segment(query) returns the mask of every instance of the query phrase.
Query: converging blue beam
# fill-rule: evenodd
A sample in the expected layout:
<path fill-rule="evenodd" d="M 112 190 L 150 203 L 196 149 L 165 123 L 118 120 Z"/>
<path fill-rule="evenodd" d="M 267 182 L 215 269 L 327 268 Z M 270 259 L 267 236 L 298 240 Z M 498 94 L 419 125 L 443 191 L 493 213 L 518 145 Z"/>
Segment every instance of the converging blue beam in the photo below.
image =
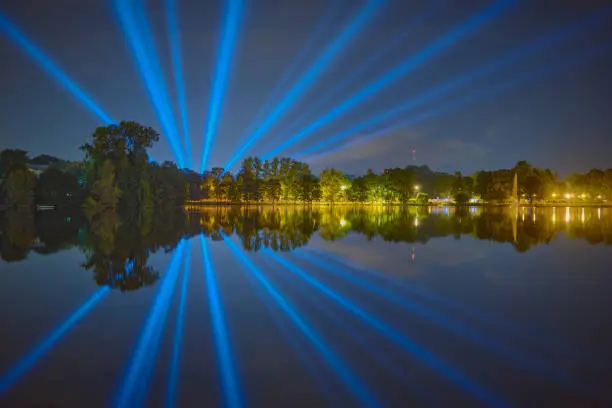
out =
<path fill-rule="evenodd" d="M 404 43 L 409 36 L 418 25 L 424 22 L 448 0 L 439 0 L 431 3 L 424 11 L 420 13 L 414 18 L 390 41 L 370 55 L 366 60 L 353 69 L 329 91 L 323 95 L 319 97 L 311 104 L 294 120 L 282 130 L 264 147 L 263 151 L 267 151 L 273 149 L 276 144 L 287 137 L 289 132 L 296 131 L 299 127 L 307 124 L 306 120 L 314 113 L 334 97 L 344 90 L 363 74 L 380 63 L 383 58 L 391 51 L 398 46 Z"/>
<path fill-rule="evenodd" d="M 304 64 L 304 60 L 312 50 L 322 35 L 330 24 L 333 18 L 342 4 L 342 0 L 334 0 L 310 35 L 306 42 L 295 56 L 289 66 L 270 92 L 268 97 L 238 141 L 237 146 L 245 143 L 249 135 L 254 131 L 257 124 L 264 120 L 264 115 L 270 108 L 274 100 L 278 99 L 282 90 L 290 79 L 295 76 L 296 71 Z"/>
<path fill-rule="evenodd" d="M 162 71 L 156 54 L 151 32 L 146 16 L 144 6 L 140 1 L 136 1 L 137 8 L 131 6 L 132 2 L 124 0 L 114 0 L 114 7 L 120 23 L 133 55 L 137 67 L 157 116 L 159 120 L 178 164 L 181 168 L 185 167 L 184 155 L 170 103 Z"/>
<path fill-rule="evenodd" d="M 103 287 L 97 291 L 62 323 L 35 347 L 0 377 L 0 397 L 7 393 L 17 382 L 23 378 L 34 365 L 38 363 L 43 356 L 53 348 L 62 337 L 91 311 L 105 296 L 109 291 L 109 287 Z"/>
<path fill-rule="evenodd" d="M 304 156 L 359 133 L 362 131 L 405 113 L 418 106 L 436 99 L 461 87 L 477 80 L 515 62 L 520 59 L 541 52 L 546 48 L 566 40 L 583 32 L 588 29 L 605 22 L 612 16 L 612 8 L 608 8 L 606 12 L 593 13 L 568 27 L 564 27 L 505 54 L 483 66 L 447 82 L 437 86 L 430 90 L 407 100 L 393 108 L 378 114 L 320 142 L 313 144 L 298 153 L 297 158 Z"/>
<path fill-rule="evenodd" d="M 200 168 L 200 173 L 206 170 L 211 147 L 213 142 L 221 113 L 228 79 L 230 71 L 231 60 L 233 55 L 244 6 L 242 0 L 225 0 L 224 3 L 229 7 L 225 12 L 222 32 L 218 48 L 217 63 L 215 69 L 212 86 L 212 92 L 210 96 L 205 136 L 204 137 L 202 154 Z"/>
<path fill-rule="evenodd" d="M 191 248 L 192 242 L 186 243 L 187 248 L 183 270 L 183 277 L 180 294 L 178 310 L 176 320 L 170 370 L 169 369 L 168 387 L 165 404 L 165 408 L 174 408 L 176 405 L 177 384 L 178 385 L 180 363 L 184 326 L 185 314 L 189 277 L 191 270 Z"/>
<path fill-rule="evenodd" d="M 362 266 L 327 251 L 311 248 L 304 248 L 305 252 L 339 264 L 352 270 L 360 272 L 374 279 L 391 285 L 412 297 L 416 296 L 483 323 L 488 326 L 529 343 L 548 349 L 552 348 L 565 356 L 571 356 L 581 361 L 585 361 L 603 368 L 600 361 L 596 361 L 594 356 L 582 353 L 576 346 L 565 343 L 553 337 L 547 337 L 534 333 L 528 328 L 503 319 L 490 312 L 472 307 L 429 290 L 417 284 L 398 279 L 383 272 Z"/>
<path fill-rule="evenodd" d="M 465 391 L 472 395 L 485 404 L 496 407 L 504 407 L 509 406 L 506 402 L 483 386 L 471 380 L 457 369 L 449 365 L 425 348 L 406 336 L 398 332 L 374 316 L 369 314 L 347 299 L 341 296 L 334 291 L 299 268 L 266 248 L 263 252 L 310 285 L 317 289 L 355 315 L 395 343 L 399 345 L 415 357 L 425 363 L 433 369 L 456 384 Z"/>
<path fill-rule="evenodd" d="M 441 406 L 438 398 L 425 390 L 422 383 L 419 383 L 418 379 L 408 373 L 403 366 L 382 350 L 379 345 L 369 340 L 357 329 L 353 327 L 338 314 L 335 314 L 331 311 L 315 298 L 309 288 L 301 285 L 300 281 L 283 270 L 277 275 L 296 288 L 311 307 L 318 310 L 324 314 L 328 319 L 332 321 L 334 326 L 346 332 L 354 342 L 355 342 L 374 358 L 376 362 L 387 370 L 395 377 L 402 380 L 406 387 L 408 387 L 429 406 Z"/>
<path fill-rule="evenodd" d="M 303 253 L 296 253 L 295 255 L 321 268 L 349 281 L 366 291 L 379 296 L 383 299 L 398 306 L 405 311 L 433 323 L 454 334 L 464 338 L 480 347 L 491 351 L 507 359 L 511 363 L 520 367 L 524 367 L 539 374 L 563 384 L 568 387 L 582 393 L 584 388 L 571 378 L 534 356 L 522 352 L 506 344 L 490 338 L 483 333 L 475 330 L 469 326 L 448 317 L 443 314 L 420 305 L 401 295 L 392 292 L 370 281 L 364 279 L 341 268 L 335 267 L 322 260 Z"/>
<path fill-rule="evenodd" d="M 362 380 L 357 377 L 355 373 L 305 321 L 285 298 L 270 282 L 265 276 L 265 274 L 251 262 L 237 245 L 224 234 L 222 233 L 223 238 L 232 251 L 245 266 L 255 277 L 272 298 L 313 345 L 317 349 L 346 386 L 349 390 L 353 392 L 365 407 L 380 407 L 381 405 Z"/>
<path fill-rule="evenodd" d="M 186 164 L 189 168 L 193 168 L 193 162 L 191 150 L 191 141 L 189 132 L 189 128 L 186 99 L 183 72 L 183 68 L 181 50 L 181 38 L 177 11 L 176 6 L 176 0 L 165 0 L 165 8 L 168 27 L 172 66 L 178 102 L 179 112 L 183 137 L 183 141 L 185 148 Z"/>
<path fill-rule="evenodd" d="M 242 399 L 234 362 L 231 350 L 231 345 L 218 287 L 213 266 L 210 257 L 207 244 L 203 235 L 200 235 L 206 287 L 214 335 L 214 339 L 218 361 L 222 387 L 225 401 L 224 406 L 230 408 L 239 408 L 244 405 Z"/>
<path fill-rule="evenodd" d="M 297 81 L 287 93 L 266 119 L 229 160 L 223 168 L 230 169 L 250 147 L 262 137 L 276 122 L 285 111 L 302 96 L 317 78 L 321 75 L 332 60 L 336 57 L 349 41 L 351 41 L 374 14 L 374 11 L 386 0 L 369 0 L 366 4 L 352 20 L 349 24 L 326 48 L 315 62 L 301 78 Z"/>
<path fill-rule="evenodd" d="M 275 324 L 281 332 L 287 344 L 292 348 L 302 364 L 316 383 L 318 389 L 324 396 L 331 407 L 338 407 L 342 405 L 342 401 L 339 401 L 332 388 L 332 384 L 324 379 L 321 373 L 320 367 L 316 366 L 316 360 L 314 360 L 308 350 L 303 347 L 302 341 L 304 340 L 295 335 L 285 321 L 281 312 L 275 305 L 262 287 L 258 285 L 255 277 L 251 274 L 245 274 L 254 291 L 271 314 Z"/>
<path fill-rule="evenodd" d="M 0 29 L 16 44 L 40 67 L 74 96 L 97 117 L 107 125 L 116 123 L 96 102 L 95 102 L 65 73 L 29 39 L 12 23 L 8 17 L 0 11 Z"/>
<path fill-rule="evenodd" d="M 454 111 L 468 105 L 494 96 L 526 83 L 530 83 L 557 73 L 568 70 L 598 57 L 609 51 L 605 46 L 592 48 L 587 52 L 565 59 L 560 62 L 543 66 L 537 69 L 479 92 L 472 93 L 451 103 L 443 105 L 436 109 L 429 110 L 402 121 L 395 123 L 373 132 L 352 142 L 342 144 L 334 148 L 315 155 L 309 156 L 310 161 L 351 147 L 356 145 L 370 141 L 396 130 L 417 124 L 429 119 Z M 301 157 L 300 153 L 296 157 Z"/>
<path fill-rule="evenodd" d="M 169 265 L 156 293 L 151 307 L 130 361 L 126 368 L 126 373 L 118 391 L 116 399 L 113 406 L 117 408 L 131 408 L 144 406 L 151 374 L 158 350 L 164 323 L 167 317 L 169 304 L 174 290 L 179 272 L 180 264 L 184 250 L 185 242 L 181 241 L 173 254 Z"/>
<path fill-rule="evenodd" d="M 498 0 L 451 31 L 415 55 L 409 58 L 383 76 L 368 85 L 315 121 L 293 135 L 264 156 L 265 159 L 273 156 L 286 149 L 336 118 L 399 79 L 410 71 L 419 67 L 432 57 L 450 47 L 462 38 L 475 31 L 517 2 L 517 0 Z"/>

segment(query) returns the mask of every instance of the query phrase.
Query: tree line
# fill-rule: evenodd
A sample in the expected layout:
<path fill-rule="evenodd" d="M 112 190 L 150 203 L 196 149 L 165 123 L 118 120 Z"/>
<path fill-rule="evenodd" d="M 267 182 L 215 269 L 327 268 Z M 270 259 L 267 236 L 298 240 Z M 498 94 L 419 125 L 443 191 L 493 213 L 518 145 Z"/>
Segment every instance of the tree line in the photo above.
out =
<path fill-rule="evenodd" d="M 433 171 L 427 166 L 407 166 L 403 168 L 390 168 L 378 173 L 368 169 L 363 175 L 351 176 L 333 168 L 328 168 L 315 175 L 307 163 L 288 158 L 261 159 L 257 157 L 246 157 L 235 174 L 218 166 L 200 174 L 189 169 L 179 169 L 175 163 L 167 161 L 160 164 L 149 161 L 147 150 L 160 139 L 157 130 L 133 122 L 121 122 L 120 124 L 96 128 L 90 142 L 80 147 L 85 156 L 82 161 L 68 162 L 44 154 L 29 160 L 26 151 L 6 149 L 0 152 L 0 206 L 27 208 L 35 204 L 62 206 L 82 206 L 90 217 L 115 212 L 138 212 L 148 219 L 156 212 L 191 201 L 220 204 L 281 203 L 332 203 L 427 204 L 431 198 L 448 198 L 458 203 L 465 203 L 473 199 L 494 203 L 504 203 L 511 199 L 514 175 L 518 178 L 518 194 L 525 199 L 554 201 L 568 198 L 595 201 L 601 201 L 612 198 L 612 169 L 605 170 L 593 169 L 584 174 L 573 174 L 563 181 L 552 170 L 539 168 L 520 160 L 513 168 L 490 171 L 479 171 L 471 175 Z M 46 166 L 38 177 L 32 173 L 32 166 Z"/>
<path fill-rule="evenodd" d="M 457 203 L 467 203 L 473 199 L 494 203 L 503 203 L 511 201 L 514 177 L 517 176 L 519 197 L 529 200 L 559 201 L 569 198 L 592 201 L 601 201 L 612 198 L 612 169 L 605 170 L 593 169 L 584 174 L 573 174 L 563 181 L 552 170 L 538 168 L 525 161 L 519 161 L 513 168 L 490 171 L 479 171 L 470 175 L 464 175 L 460 172 L 450 173 L 434 171 L 427 166 L 407 166 L 403 168 L 389 168 L 377 174 L 369 168 L 362 176 L 351 176 L 333 168 L 327 168 L 317 175 L 313 174 L 307 164 L 288 158 L 265 160 L 255 157 L 244 158 L 241 168 L 235 175 L 221 168 L 214 168 L 202 174 L 202 185 L 198 197 L 190 196 L 194 200 L 234 203 L 288 203 L 293 202 L 310 203 L 315 202 L 334 203 L 341 202 L 395 204 L 427 204 L 431 198 L 448 199 Z"/>

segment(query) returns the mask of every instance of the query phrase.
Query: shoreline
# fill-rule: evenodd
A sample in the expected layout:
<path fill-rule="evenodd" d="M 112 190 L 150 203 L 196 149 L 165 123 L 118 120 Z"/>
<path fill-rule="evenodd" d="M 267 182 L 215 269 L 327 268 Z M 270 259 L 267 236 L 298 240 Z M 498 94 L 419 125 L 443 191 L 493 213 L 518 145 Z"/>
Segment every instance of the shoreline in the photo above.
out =
<path fill-rule="evenodd" d="M 370 203 L 348 202 L 313 202 L 309 203 L 301 202 L 252 202 L 248 203 L 236 202 L 219 202 L 208 201 L 204 202 L 188 202 L 183 205 L 185 207 L 257 207 L 261 206 L 296 207 L 322 207 L 345 206 L 378 207 L 486 207 L 512 207 L 516 205 L 511 203 L 506 204 L 498 203 L 473 203 L 462 205 L 458 205 L 454 203 L 444 204 L 435 203 L 431 204 L 401 203 Z M 583 207 L 606 208 L 612 208 L 612 202 L 589 202 L 579 203 L 574 202 L 570 203 L 520 203 L 515 206 L 522 207 L 542 208 L 549 207 Z"/>

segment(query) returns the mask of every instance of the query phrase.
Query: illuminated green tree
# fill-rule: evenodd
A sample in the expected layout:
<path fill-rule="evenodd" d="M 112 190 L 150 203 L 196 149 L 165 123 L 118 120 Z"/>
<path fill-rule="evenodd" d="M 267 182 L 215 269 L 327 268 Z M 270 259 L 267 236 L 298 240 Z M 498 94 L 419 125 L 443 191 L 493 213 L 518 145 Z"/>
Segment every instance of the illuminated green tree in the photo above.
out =
<path fill-rule="evenodd" d="M 332 168 L 324 169 L 320 176 L 319 175 L 322 200 L 332 203 L 340 200 L 345 199 L 345 192 L 350 186 L 350 182 L 343 172 Z"/>

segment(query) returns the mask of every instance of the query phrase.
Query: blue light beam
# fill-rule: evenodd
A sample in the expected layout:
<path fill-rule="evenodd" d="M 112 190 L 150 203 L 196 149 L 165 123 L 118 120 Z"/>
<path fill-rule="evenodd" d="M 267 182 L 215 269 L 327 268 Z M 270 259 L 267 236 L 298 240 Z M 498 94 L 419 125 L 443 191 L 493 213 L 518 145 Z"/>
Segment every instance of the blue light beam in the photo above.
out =
<path fill-rule="evenodd" d="M 332 389 L 332 384 L 326 381 L 321 374 L 320 367 L 317 367 L 316 362 L 302 345 L 300 340 L 303 340 L 294 335 L 284 320 L 280 310 L 277 309 L 262 287 L 257 284 L 257 281 L 252 274 L 245 274 L 254 291 L 272 316 L 275 324 L 282 334 L 286 343 L 290 346 L 298 357 L 301 363 L 306 369 L 315 382 L 319 390 L 329 403 L 329 406 L 336 407 L 342 406 L 342 401 L 339 401 Z"/>
<path fill-rule="evenodd" d="M 512 89 L 518 86 L 533 82 L 539 79 L 545 78 L 551 75 L 568 70 L 594 59 L 609 51 L 605 46 L 592 49 L 589 51 L 564 60 L 559 63 L 545 65 L 533 71 L 510 80 L 506 81 L 480 92 L 476 92 L 451 103 L 443 105 L 441 107 L 424 112 L 414 116 L 406 120 L 395 123 L 385 127 L 357 140 L 343 144 L 337 147 L 315 155 L 309 156 L 310 161 L 375 139 L 398 129 L 414 125 L 435 117 L 454 111 L 472 103 L 483 100 Z M 296 157 L 302 157 L 299 153 Z"/>
<path fill-rule="evenodd" d="M 366 384 L 361 379 L 357 377 L 355 373 L 306 322 L 274 286 L 270 282 L 265 276 L 265 274 L 250 261 L 236 244 L 228 238 L 225 234 L 221 233 L 225 241 L 231 250 L 244 265 L 255 277 L 272 298 L 320 353 L 343 382 L 358 398 L 366 407 L 380 407 L 381 405 L 370 391 Z"/>
<path fill-rule="evenodd" d="M 312 295 L 308 287 L 301 285 L 299 280 L 283 271 L 279 276 L 295 288 L 302 296 L 310 306 L 318 310 L 333 322 L 334 327 L 341 329 L 348 334 L 350 338 L 374 358 L 377 363 L 389 371 L 394 377 L 399 379 L 429 406 L 442 406 L 438 398 L 425 390 L 422 384 L 419 383 L 418 379 L 406 372 L 405 368 L 381 349 L 379 345 L 370 341 L 357 329 L 352 326 L 338 315 L 333 313 Z M 276 264 L 277 270 L 281 269 Z"/>
<path fill-rule="evenodd" d="M 370 127 L 378 125 L 392 118 L 455 90 L 508 65 L 522 58 L 541 52 L 546 48 L 575 36 L 588 29 L 605 22 L 612 16 L 612 8 L 608 8 L 605 13 L 592 13 L 577 23 L 564 27 L 505 54 L 481 67 L 440 85 L 422 94 L 404 101 L 400 105 L 376 115 L 320 142 L 311 145 L 299 153 L 296 158 L 302 157 L 360 132 Z"/>
<path fill-rule="evenodd" d="M 176 405 L 177 384 L 178 386 L 180 360 L 184 328 L 185 312 L 189 278 L 191 268 L 191 242 L 188 242 L 183 271 L 183 277 L 180 294 L 176 325 L 174 335 L 174 341 L 173 345 L 170 370 L 169 369 L 168 388 L 165 404 L 165 408 L 174 408 Z"/>
<path fill-rule="evenodd" d="M 180 139 L 177 132 L 177 126 L 169 103 L 169 99 L 162 71 L 156 54 L 151 32 L 146 17 L 144 6 L 141 2 L 137 2 L 138 9 L 130 7 L 130 1 L 120 0 L 114 0 L 114 8 L 132 53 L 135 63 L 160 123 L 178 164 L 181 168 L 186 167 Z"/>
<path fill-rule="evenodd" d="M 225 3 L 230 5 L 225 13 L 225 18 L 223 24 L 223 30 L 218 48 L 217 60 L 212 87 L 212 91 L 209 102 L 208 116 L 201 160 L 200 168 L 200 172 L 206 170 L 211 149 L 222 110 L 226 87 L 230 71 L 230 67 L 243 11 L 244 6 L 242 0 L 225 0 Z"/>
<path fill-rule="evenodd" d="M 269 110 L 273 101 L 279 98 L 281 91 L 286 86 L 288 81 L 293 77 L 298 69 L 304 64 L 304 60 L 314 47 L 331 22 L 332 18 L 336 13 L 342 4 L 342 0 L 335 0 L 323 16 L 320 21 L 310 35 L 306 42 L 295 56 L 289 66 L 279 80 L 275 84 L 268 97 L 238 141 L 237 146 L 245 143 L 249 135 L 254 131 L 257 124 L 263 121 L 265 112 Z"/>
<path fill-rule="evenodd" d="M 363 279 L 340 268 L 334 267 L 326 262 L 306 254 L 296 252 L 295 255 L 335 275 L 345 279 L 368 292 L 372 293 L 410 313 L 436 325 L 465 339 L 484 349 L 489 350 L 507 359 L 510 363 L 530 370 L 562 384 L 579 392 L 590 394 L 594 391 L 586 391 L 586 387 L 575 383 L 573 379 L 553 367 L 531 355 L 524 353 L 505 344 L 487 337 L 485 334 L 474 330 L 470 327 L 433 310 L 427 308 L 416 303 L 401 295 L 392 292 L 370 281 Z"/>
<path fill-rule="evenodd" d="M 412 355 L 426 364 L 436 371 L 485 404 L 496 407 L 507 407 L 508 405 L 504 400 L 491 392 L 486 388 L 470 379 L 457 369 L 443 361 L 430 351 L 417 343 L 413 340 L 396 331 L 390 326 L 361 309 L 355 304 L 339 295 L 334 291 L 309 275 L 304 271 L 265 248 L 263 252 L 290 271 L 312 286 L 320 291 L 371 326 L 389 339 L 403 348 Z"/>
<path fill-rule="evenodd" d="M 116 123 L 98 104 L 91 99 L 88 95 L 39 48 L 30 40 L 10 21 L 8 17 L 0 11 L 0 29 L 5 32 L 14 43 L 23 49 L 28 56 L 41 68 L 75 97 L 88 109 L 103 122 L 108 125 Z"/>
<path fill-rule="evenodd" d="M 169 36 L 172 66 L 178 102 L 179 112 L 183 136 L 183 141 L 185 146 L 186 164 L 189 168 L 193 168 L 188 118 L 183 73 L 183 68 L 181 50 L 181 38 L 179 24 L 179 19 L 176 8 L 176 0 L 165 0 L 165 6 Z"/>
<path fill-rule="evenodd" d="M 398 66 L 360 90 L 340 104 L 333 108 L 329 112 L 290 137 L 267 154 L 262 157 L 266 159 L 279 153 L 301 140 L 316 130 L 340 116 L 350 109 L 367 99 L 389 85 L 398 80 L 408 72 L 419 67 L 432 57 L 450 47 L 463 37 L 467 36 L 515 4 L 518 0 L 499 0 L 487 7 L 415 55 L 410 57 Z"/>
<path fill-rule="evenodd" d="M 105 296 L 109 291 L 109 287 L 105 286 L 97 291 L 62 323 L 32 350 L 7 371 L 0 379 L 0 396 L 6 394 L 35 364 L 61 340 L 63 336 L 90 312 Z"/>
<path fill-rule="evenodd" d="M 368 0 L 367 3 L 351 21 L 347 27 L 330 43 L 316 61 L 300 79 L 292 87 L 265 120 L 249 138 L 230 159 L 226 164 L 224 168 L 229 170 L 247 150 L 265 134 L 288 108 L 302 96 L 330 63 L 341 51 L 349 41 L 351 41 L 374 14 L 374 11 L 386 0 Z"/>
<path fill-rule="evenodd" d="M 126 373 L 118 391 L 114 407 L 119 408 L 127 408 L 142 407 L 145 401 L 150 377 L 155 359 L 157 354 L 164 323 L 167 317 L 169 303 L 175 288 L 185 244 L 182 240 L 173 254 L 169 265 L 157 291 L 130 361 L 126 368 Z"/>
<path fill-rule="evenodd" d="M 516 324 L 502 319 L 494 314 L 471 307 L 465 304 L 446 297 L 418 285 L 388 275 L 383 272 L 359 265 L 326 251 L 312 248 L 305 248 L 304 251 L 362 273 L 376 280 L 388 283 L 412 297 L 416 296 L 462 314 L 503 332 L 527 342 L 549 349 L 553 348 L 565 356 L 573 356 L 581 360 L 586 360 L 603 368 L 602 364 L 592 356 L 577 352 L 576 346 L 561 342 L 554 338 L 544 337 L 538 334 L 529 332 L 528 328 Z"/>
<path fill-rule="evenodd" d="M 224 406 L 231 408 L 239 408 L 243 406 L 242 398 L 236 372 L 234 359 L 232 353 L 230 339 L 224 315 L 223 308 L 213 267 L 207 245 L 203 235 L 200 235 L 201 244 L 207 293 L 213 329 L 216 350 L 225 402 Z"/>
<path fill-rule="evenodd" d="M 447 0 L 439 0 L 432 3 L 423 11 L 414 18 L 389 42 L 372 54 L 363 62 L 355 68 L 348 72 L 346 76 L 325 94 L 319 97 L 310 105 L 294 120 L 282 130 L 267 145 L 263 150 L 266 151 L 270 150 L 280 141 L 289 136 L 289 132 L 295 131 L 301 126 L 306 125 L 305 120 L 312 116 L 315 112 L 327 102 L 347 88 L 353 82 L 370 69 L 374 67 L 392 50 L 399 45 L 403 44 L 417 26 L 427 20 L 434 12 L 440 8 L 442 4 L 447 2 Z"/>

